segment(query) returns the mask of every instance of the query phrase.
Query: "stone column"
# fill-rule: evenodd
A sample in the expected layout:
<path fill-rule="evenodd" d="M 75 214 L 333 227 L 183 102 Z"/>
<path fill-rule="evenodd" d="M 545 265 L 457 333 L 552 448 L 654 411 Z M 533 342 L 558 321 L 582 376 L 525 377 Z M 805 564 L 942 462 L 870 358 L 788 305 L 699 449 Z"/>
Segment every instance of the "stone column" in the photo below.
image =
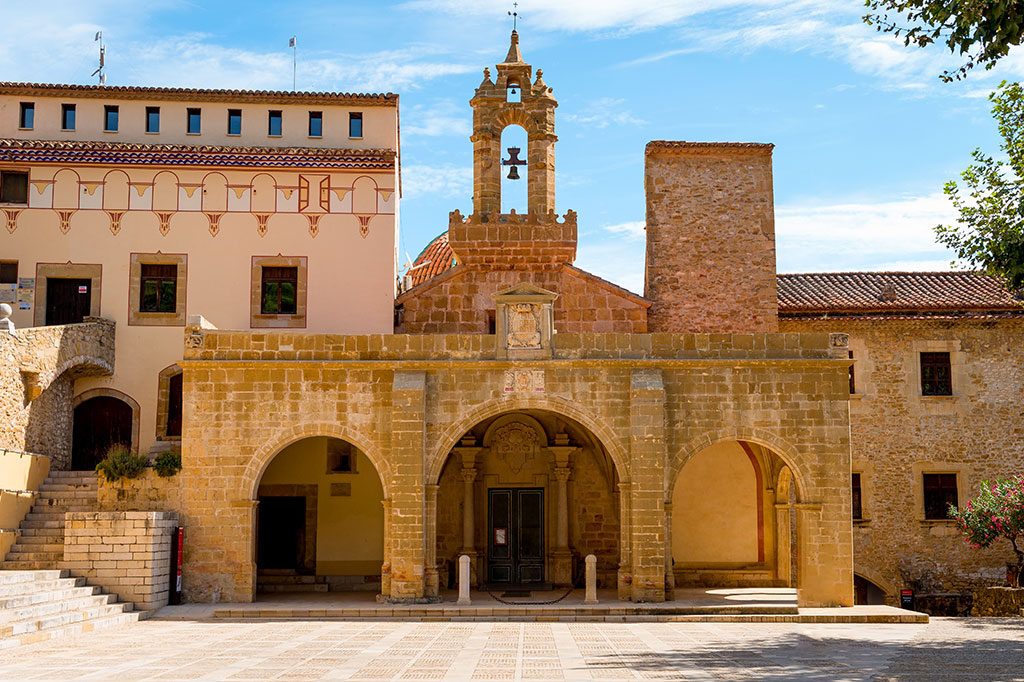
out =
<path fill-rule="evenodd" d="M 474 588 L 478 583 L 477 575 L 478 559 L 478 554 L 475 548 L 476 523 L 475 518 L 475 481 L 478 475 L 476 464 L 477 457 L 483 448 L 475 447 L 475 440 L 471 438 L 465 438 L 460 446 L 453 451 L 452 455 L 461 457 L 462 464 L 461 474 L 464 483 L 463 502 L 463 544 L 460 554 L 468 556 L 470 560 L 470 583 Z"/>
<path fill-rule="evenodd" d="M 557 482 L 557 505 L 555 549 L 553 553 L 552 572 L 552 581 L 555 585 L 567 586 L 572 584 L 572 556 L 569 546 L 569 537 L 568 526 L 569 522 L 567 482 L 571 474 L 571 469 L 566 466 L 560 466 L 553 469 Z"/>
<path fill-rule="evenodd" d="M 792 587 L 792 572 L 791 513 L 791 505 L 787 503 L 775 503 L 776 538 L 776 578 L 788 587 Z"/>
<path fill-rule="evenodd" d="M 377 601 L 383 601 L 390 597 L 391 591 L 391 549 L 390 534 L 391 512 L 391 501 L 389 497 L 381 501 L 384 510 L 383 531 L 383 561 L 381 569 L 381 591 Z"/>
<path fill-rule="evenodd" d="M 661 602 L 665 600 L 665 472 L 667 459 L 665 432 L 665 392 L 661 371 L 657 369 L 634 369 L 631 378 L 630 409 L 630 450 L 632 481 L 632 579 L 630 599 L 635 602 Z"/>
<path fill-rule="evenodd" d="M 391 565 L 391 599 L 397 601 L 415 600 L 424 597 L 425 531 L 424 496 L 425 414 L 426 379 L 424 371 L 395 371 L 392 391 L 391 448 L 389 455 L 395 472 L 391 487 L 392 520 L 390 525 Z"/>
<path fill-rule="evenodd" d="M 436 517 L 438 484 L 424 485 L 424 564 L 425 568 L 424 579 L 424 597 L 439 597 L 439 576 L 436 553 L 437 542 L 436 537 Z"/>
<path fill-rule="evenodd" d="M 621 481 L 616 485 L 616 496 L 619 508 L 620 528 L 620 559 L 617 580 L 618 600 L 629 600 L 631 596 L 632 574 L 631 504 L 630 483 Z"/>

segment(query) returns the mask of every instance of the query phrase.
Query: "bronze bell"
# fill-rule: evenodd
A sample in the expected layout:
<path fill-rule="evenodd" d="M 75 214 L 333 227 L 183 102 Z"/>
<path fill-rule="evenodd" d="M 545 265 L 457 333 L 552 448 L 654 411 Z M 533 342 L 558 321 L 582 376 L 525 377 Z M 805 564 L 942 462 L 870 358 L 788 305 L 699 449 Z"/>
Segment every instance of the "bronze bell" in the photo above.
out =
<path fill-rule="evenodd" d="M 510 169 L 507 178 L 511 180 L 515 180 L 520 179 L 520 175 L 519 175 L 517 166 L 510 166 Z"/>

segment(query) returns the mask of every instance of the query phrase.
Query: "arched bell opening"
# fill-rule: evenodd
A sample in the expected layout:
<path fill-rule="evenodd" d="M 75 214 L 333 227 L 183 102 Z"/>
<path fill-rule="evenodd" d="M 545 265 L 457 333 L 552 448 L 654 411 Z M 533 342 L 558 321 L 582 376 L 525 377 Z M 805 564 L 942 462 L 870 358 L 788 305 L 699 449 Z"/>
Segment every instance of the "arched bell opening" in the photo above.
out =
<path fill-rule="evenodd" d="M 271 461 L 262 474 L 257 490 L 256 532 L 253 552 L 257 571 L 256 592 L 261 593 L 289 591 L 325 592 L 330 591 L 380 591 L 385 539 L 383 485 L 372 461 L 356 446 L 339 438 L 318 436 L 301 439 L 283 448 Z"/>
<path fill-rule="evenodd" d="M 501 184 L 501 213 L 506 214 L 513 210 L 520 214 L 528 213 L 529 166 L 527 162 L 529 147 L 527 130 L 518 124 L 510 124 L 503 129 L 501 136 L 502 167 Z"/>
<path fill-rule="evenodd" d="M 436 505 L 436 559 L 440 589 L 455 587 L 455 570 L 459 555 L 471 556 L 471 585 L 507 590 L 540 590 L 582 582 L 585 556 L 593 553 L 598 559 L 598 587 L 615 588 L 619 566 L 620 514 L 617 471 L 607 450 L 591 431 L 570 418 L 545 410 L 529 409 L 488 417 L 469 430 L 449 454 L 438 478 Z"/>
<path fill-rule="evenodd" d="M 779 456 L 766 447 L 745 441 L 731 440 L 713 444 L 692 456 L 679 473 L 672 489 L 671 524 L 672 572 L 677 587 L 789 587 L 795 585 L 794 567 L 795 523 L 791 518 L 795 504 L 795 488 L 789 469 Z"/>

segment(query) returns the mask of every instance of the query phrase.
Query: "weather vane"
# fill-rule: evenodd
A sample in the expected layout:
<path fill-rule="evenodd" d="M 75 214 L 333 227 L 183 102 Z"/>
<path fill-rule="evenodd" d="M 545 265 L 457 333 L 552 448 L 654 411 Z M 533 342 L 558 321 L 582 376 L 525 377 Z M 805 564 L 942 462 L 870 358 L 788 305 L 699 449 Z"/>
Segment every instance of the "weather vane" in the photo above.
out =
<path fill-rule="evenodd" d="M 513 6 L 514 10 L 507 12 L 509 16 L 513 17 L 513 31 L 517 30 L 516 29 L 517 25 L 518 11 L 517 13 L 518 3 L 514 1 Z"/>

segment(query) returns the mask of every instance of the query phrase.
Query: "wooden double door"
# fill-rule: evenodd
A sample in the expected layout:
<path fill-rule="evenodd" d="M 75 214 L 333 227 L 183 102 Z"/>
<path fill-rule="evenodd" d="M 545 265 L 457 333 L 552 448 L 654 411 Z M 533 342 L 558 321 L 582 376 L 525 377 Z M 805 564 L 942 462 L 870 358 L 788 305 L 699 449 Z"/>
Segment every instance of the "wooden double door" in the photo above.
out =
<path fill-rule="evenodd" d="M 539 586 L 545 583 L 544 489 L 539 488 L 488 489 L 488 526 L 487 581 L 489 585 L 506 586 Z"/>
<path fill-rule="evenodd" d="M 47 277 L 46 282 L 46 302 L 45 325 L 58 325 L 79 323 L 90 314 L 91 304 L 91 293 L 92 280 L 87 278 L 69 278 Z"/>

